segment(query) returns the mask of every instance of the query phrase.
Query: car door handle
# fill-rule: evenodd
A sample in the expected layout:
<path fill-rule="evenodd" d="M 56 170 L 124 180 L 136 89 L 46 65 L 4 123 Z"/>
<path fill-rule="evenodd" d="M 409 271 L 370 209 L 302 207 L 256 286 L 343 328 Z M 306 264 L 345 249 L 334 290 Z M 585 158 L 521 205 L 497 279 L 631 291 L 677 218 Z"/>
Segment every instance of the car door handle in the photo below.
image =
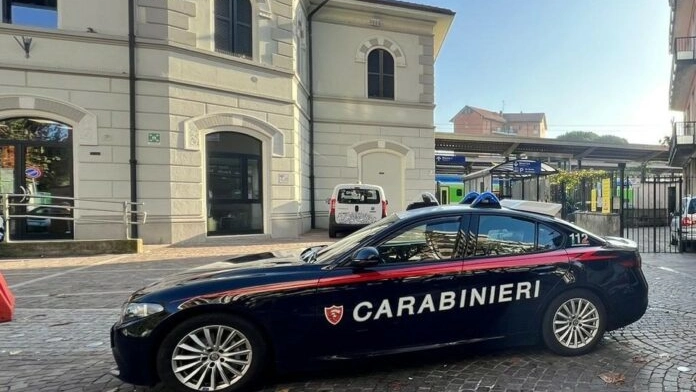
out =
<path fill-rule="evenodd" d="M 531 271 L 532 272 L 542 273 L 547 272 L 552 272 L 557 270 L 559 266 L 555 265 L 544 265 L 546 266 L 541 266 L 532 268 Z"/>

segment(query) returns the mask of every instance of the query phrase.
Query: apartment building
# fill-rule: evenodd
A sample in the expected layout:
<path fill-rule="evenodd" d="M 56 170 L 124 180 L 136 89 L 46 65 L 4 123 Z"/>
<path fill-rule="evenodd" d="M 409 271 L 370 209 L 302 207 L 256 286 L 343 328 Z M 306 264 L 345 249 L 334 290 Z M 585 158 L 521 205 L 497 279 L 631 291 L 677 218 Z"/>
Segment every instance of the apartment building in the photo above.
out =
<path fill-rule="evenodd" d="M 696 194 L 696 160 L 694 156 L 696 152 L 696 16 L 696 0 L 670 0 L 669 4 L 671 8 L 670 35 L 670 52 L 673 57 L 673 65 L 670 78 L 669 106 L 671 110 L 683 112 L 683 121 L 673 123 L 673 130 L 670 142 L 670 149 L 669 162 L 670 166 L 683 167 L 684 173 L 683 194 Z"/>
<path fill-rule="evenodd" d="M 494 112 L 483 109 L 470 106 L 466 106 L 450 120 L 454 125 L 454 132 L 459 134 L 480 135 L 506 135 L 524 137 L 546 137 L 547 129 L 546 118 L 544 113 L 512 113 Z"/>
<path fill-rule="evenodd" d="M 128 200 L 144 202 L 149 220 L 138 230 L 145 243 L 203 242 L 226 236 L 296 237 L 311 227 L 328 227 L 328 206 L 325 201 L 336 183 L 354 182 L 379 183 L 385 188 L 391 209 L 398 210 L 420 192 L 434 189 L 434 64 L 455 15 L 450 10 L 394 0 L 58 0 L 1 0 L 0 21 L 0 193 L 33 193 L 50 203 L 52 196 L 74 197 L 80 200 Z M 88 218 L 99 218 L 99 212 L 74 210 L 77 220 L 68 237 L 79 239 L 120 238 L 123 227 L 90 222 Z M 17 219 L 11 229 L 13 239 L 30 238 L 26 222 Z"/>

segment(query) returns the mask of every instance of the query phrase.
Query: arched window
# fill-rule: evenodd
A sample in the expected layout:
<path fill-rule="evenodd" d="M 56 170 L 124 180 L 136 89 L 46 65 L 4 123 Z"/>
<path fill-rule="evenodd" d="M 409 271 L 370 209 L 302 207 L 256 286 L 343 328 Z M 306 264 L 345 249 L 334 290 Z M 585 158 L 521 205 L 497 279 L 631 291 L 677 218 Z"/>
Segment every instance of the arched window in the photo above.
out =
<path fill-rule="evenodd" d="M 305 80 L 306 76 L 308 72 L 307 43 L 306 18 L 303 10 L 301 4 L 298 4 L 295 15 L 295 51 L 296 49 L 295 58 L 296 56 L 295 62 L 296 72 L 300 80 Z"/>
<path fill-rule="evenodd" d="M 368 98 L 394 99 L 394 60 L 391 54 L 387 50 L 381 49 L 373 49 L 368 56 Z"/>
<path fill-rule="evenodd" d="M 252 58 L 252 11 L 250 0 L 215 0 L 215 47 L 218 52 L 229 54 L 239 55 Z"/>

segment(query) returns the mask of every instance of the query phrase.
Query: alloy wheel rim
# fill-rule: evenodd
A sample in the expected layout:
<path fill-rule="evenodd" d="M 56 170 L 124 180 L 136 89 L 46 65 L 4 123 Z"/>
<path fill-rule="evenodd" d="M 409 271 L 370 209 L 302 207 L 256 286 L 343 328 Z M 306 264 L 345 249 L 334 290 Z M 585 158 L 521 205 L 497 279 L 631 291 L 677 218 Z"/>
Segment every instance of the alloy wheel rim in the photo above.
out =
<path fill-rule="evenodd" d="M 171 363 L 174 374 L 181 383 L 192 389 L 202 391 L 212 391 L 224 389 L 234 384 L 244 377 L 252 362 L 252 350 L 251 345 L 247 337 L 239 331 L 228 326 L 212 325 L 199 328 L 189 333 L 178 342 L 172 354 Z"/>
<path fill-rule="evenodd" d="M 573 298 L 565 302 L 556 310 L 553 320 L 553 328 L 554 334 L 558 342 L 566 348 L 577 349 L 584 347 L 591 343 L 595 338 L 599 329 L 599 312 L 593 303 L 583 298 Z"/>

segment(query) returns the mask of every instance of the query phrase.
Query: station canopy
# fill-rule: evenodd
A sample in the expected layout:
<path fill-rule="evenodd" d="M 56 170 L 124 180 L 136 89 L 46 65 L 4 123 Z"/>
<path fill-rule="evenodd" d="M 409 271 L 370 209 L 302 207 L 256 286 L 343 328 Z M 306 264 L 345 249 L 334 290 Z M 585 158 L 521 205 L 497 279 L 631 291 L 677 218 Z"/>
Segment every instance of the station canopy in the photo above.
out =
<path fill-rule="evenodd" d="M 525 159 L 519 159 L 506 162 L 463 176 L 464 181 L 484 177 L 490 175 L 497 178 L 524 179 L 550 175 L 558 173 L 557 169 L 550 165 L 541 161 Z"/>

